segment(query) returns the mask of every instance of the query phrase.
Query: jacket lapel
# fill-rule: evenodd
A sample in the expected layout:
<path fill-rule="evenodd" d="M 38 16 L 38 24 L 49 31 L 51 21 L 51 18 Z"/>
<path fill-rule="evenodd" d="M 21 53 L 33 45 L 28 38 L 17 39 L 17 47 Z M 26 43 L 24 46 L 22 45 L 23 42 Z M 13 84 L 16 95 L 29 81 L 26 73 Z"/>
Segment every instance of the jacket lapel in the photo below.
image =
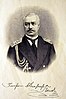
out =
<path fill-rule="evenodd" d="M 45 61 L 44 61 L 46 57 L 48 50 L 48 46 L 46 45 L 44 40 L 39 36 L 38 40 L 38 44 L 37 55 L 37 62 L 36 62 L 34 70 L 36 70 L 43 66 Z"/>
<path fill-rule="evenodd" d="M 36 56 L 35 56 L 29 43 L 28 44 L 28 40 L 27 42 L 24 38 L 22 42 L 22 43 L 19 44 L 19 50 L 22 54 L 29 62 L 33 67 L 35 66 L 36 62 Z"/>

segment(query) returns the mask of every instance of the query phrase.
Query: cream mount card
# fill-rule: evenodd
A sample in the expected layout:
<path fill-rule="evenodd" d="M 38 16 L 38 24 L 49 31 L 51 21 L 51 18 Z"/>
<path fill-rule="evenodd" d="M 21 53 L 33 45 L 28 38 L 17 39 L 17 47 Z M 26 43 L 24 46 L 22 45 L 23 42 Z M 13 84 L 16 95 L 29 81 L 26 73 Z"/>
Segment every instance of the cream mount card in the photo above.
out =
<path fill-rule="evenodd" d="M 0 95 L 1 99 L 15 99 L 13 98 L 20 99 L 47 99 L 65 99 L 66 97 L 66 58 L 66 10 L 65 12 L 66 6 L 66 1 L 64 0 L 50 0 L 52 1 L 46 0 L 28 0 L 30 1 L 24 0 L 0 0 Z M 39 16 L 40 20 L 40 27 L 39 32 L 41 37 L 42 37 L 48 42 L 53 44 L 55 49 L 56 55 L 56 57 L 48 67 L 48 68 L 40 70 L 41 71 L 35 72 L 36 71 L 30 72 L 25 72 L 20 68 L 19 68 L 11 61 L 7 57 L 8 49 L 11 44 L 13 45 L 13 42 L 17 41 L 17 43 L 19 43 L 19 39 L 24 36 L 23 19 L 28 13 L 35 13 Z M 45 68 L 45 65 L 43 65 L 43 68 Z M 50 42 L 51 41 L 53 42 Z"/>

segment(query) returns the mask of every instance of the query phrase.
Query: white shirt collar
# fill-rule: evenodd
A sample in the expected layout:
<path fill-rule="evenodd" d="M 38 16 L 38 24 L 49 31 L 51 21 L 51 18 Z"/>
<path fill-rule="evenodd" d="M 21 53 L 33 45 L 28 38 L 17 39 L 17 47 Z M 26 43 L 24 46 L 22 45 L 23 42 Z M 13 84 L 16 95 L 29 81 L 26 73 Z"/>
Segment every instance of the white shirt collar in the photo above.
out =
<path fill-rule="evenodd" d="M 38 35 L 34 37 L 31 37 L 26 34 L 27 37 L 34 40 L 35 38 L 36 40 L 35 39 L 35 44 L 37 48 L 38 46 L 38 39 L 36 39 L 38 36 Z M 28 39 L 29 44 L 32 46 L 32 41 Z"/>
<path fill-rule="evenodd" d="M 36 39 L 35 42 L 36 47 L 38 47 L 38 39 Z M 29 43 L 32 47 L 32 41 L 30 40 L 28 40 Z"/>
<path fill-rule="evenodd" d="M 38 35 L 34 37 L 31 37 L 26 34 L 26 38 L 27 37 L 34 40 L 35 39 L 39 36 Z"/>

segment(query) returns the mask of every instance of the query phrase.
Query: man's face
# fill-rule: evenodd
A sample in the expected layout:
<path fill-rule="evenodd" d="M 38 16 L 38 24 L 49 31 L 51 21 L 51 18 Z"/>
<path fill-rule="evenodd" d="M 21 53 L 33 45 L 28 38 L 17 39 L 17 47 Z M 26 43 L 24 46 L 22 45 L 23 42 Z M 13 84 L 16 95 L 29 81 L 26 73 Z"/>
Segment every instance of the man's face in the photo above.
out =
<path fill-rule="evenodd" d="M 24 24 L 24 28 L 25 32 L 27 35 L 32 37 L 38 35 L 39 25 L 39 18 L 35 15 L 30 15 L 32 16 L 27 16 L 25 19 Z"/>

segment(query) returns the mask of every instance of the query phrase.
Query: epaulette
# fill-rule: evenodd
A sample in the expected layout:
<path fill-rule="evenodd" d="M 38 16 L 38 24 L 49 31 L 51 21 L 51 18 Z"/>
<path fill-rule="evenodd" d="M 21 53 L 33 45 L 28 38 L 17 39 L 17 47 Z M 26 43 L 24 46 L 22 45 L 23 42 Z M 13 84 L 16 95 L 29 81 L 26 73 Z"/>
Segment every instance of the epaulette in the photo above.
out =
<path fill-rule="evenodd" d="M 49 42 L 47 43 L 53 44 L 51 40 L 46 38 L 44 38 L 44 41 Z"/>
<path fill-rule="evenodd" d="M 22 38 L 19 39 L 11 43 L 11 47 L 13 47 L 18 44 L 22 42 Z"/>

